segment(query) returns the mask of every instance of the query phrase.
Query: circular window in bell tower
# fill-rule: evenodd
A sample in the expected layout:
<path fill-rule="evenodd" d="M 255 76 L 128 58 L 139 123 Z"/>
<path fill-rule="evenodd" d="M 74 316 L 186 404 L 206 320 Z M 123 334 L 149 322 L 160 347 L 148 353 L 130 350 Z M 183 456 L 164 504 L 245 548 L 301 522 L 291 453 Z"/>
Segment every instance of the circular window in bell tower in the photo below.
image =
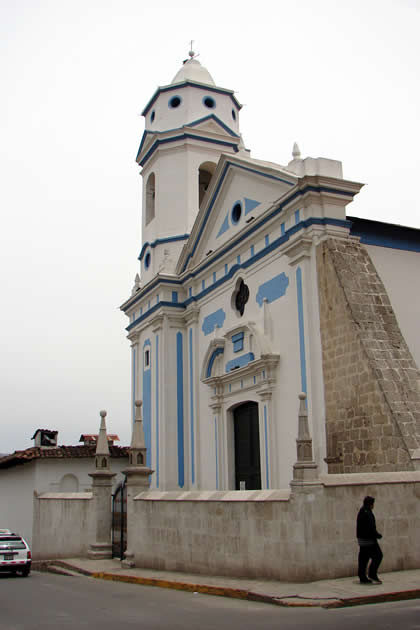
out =
<path fill-rule="evenodd" d="M 210 96 L 205 96 L 203 99 L 203 103 L 206 107 L 210 109 L 214 109 L 216 107 L 216 103 L 215 99 Z"/>
<path fill-rule="evenodd" d="M 174 109 L 179 107 L 181 103 L 181 97 L 177 96 L 173 96 L 169 101 L 168 104 L 170 108 Z"/>

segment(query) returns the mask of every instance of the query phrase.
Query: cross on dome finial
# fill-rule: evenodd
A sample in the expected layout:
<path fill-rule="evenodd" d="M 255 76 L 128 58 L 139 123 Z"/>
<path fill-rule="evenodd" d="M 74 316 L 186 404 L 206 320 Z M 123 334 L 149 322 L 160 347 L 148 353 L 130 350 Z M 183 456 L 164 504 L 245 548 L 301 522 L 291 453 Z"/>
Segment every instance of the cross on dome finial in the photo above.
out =
<path fill-rule="evenodd" d="M 195 40 L 191 40 L 190 43 L 190 49 L 188 54 L 191 60 L 196 58 L 198 55 L 194 52 L 193 47 L 193 41 Z"/>

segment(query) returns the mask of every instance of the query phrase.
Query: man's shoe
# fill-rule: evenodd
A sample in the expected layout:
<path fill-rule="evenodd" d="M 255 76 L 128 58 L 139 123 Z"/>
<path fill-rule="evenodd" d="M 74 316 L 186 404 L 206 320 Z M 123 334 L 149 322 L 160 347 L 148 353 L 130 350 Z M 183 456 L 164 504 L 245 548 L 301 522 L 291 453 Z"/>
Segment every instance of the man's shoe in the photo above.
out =
<path fill-rule="evenodd" d="M 382 580 L 377 576 L 375 577 L 371 577 L 369 578 L 372 583 L 377 584 L 382 584 Z"/>
<path fill-rule="evenodd" d="M 360 578 L 360 584 L 372 584 L 372 580 L 368 578 Z"/>

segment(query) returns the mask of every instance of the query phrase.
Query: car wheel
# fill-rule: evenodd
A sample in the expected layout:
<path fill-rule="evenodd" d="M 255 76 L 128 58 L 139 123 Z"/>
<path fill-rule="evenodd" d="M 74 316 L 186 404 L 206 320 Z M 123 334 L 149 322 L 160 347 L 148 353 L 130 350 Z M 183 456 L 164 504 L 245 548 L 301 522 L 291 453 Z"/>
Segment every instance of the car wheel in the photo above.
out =
<path fill-rule="evenodd" d="M 30 571 L 30 567 L 24 567 L 26 568 L 22 569 L 22 577 L 27 577 L 29 575 Z"/>

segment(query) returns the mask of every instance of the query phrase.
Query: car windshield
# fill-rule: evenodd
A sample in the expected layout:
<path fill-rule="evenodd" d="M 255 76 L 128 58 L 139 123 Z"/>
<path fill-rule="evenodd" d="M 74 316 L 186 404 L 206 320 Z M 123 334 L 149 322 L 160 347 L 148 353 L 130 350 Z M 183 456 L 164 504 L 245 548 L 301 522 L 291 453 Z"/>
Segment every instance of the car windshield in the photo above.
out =
<path fill-rule="evenodd" d="M 11 537 L 1 537 L 0 540 L 0 551 L 2 550 L 15 549 L 24 549 L 26 548 L 25 544 L 22 539 L 23 538 L 18 537 L 14 537 L 10 536 Z"/>

